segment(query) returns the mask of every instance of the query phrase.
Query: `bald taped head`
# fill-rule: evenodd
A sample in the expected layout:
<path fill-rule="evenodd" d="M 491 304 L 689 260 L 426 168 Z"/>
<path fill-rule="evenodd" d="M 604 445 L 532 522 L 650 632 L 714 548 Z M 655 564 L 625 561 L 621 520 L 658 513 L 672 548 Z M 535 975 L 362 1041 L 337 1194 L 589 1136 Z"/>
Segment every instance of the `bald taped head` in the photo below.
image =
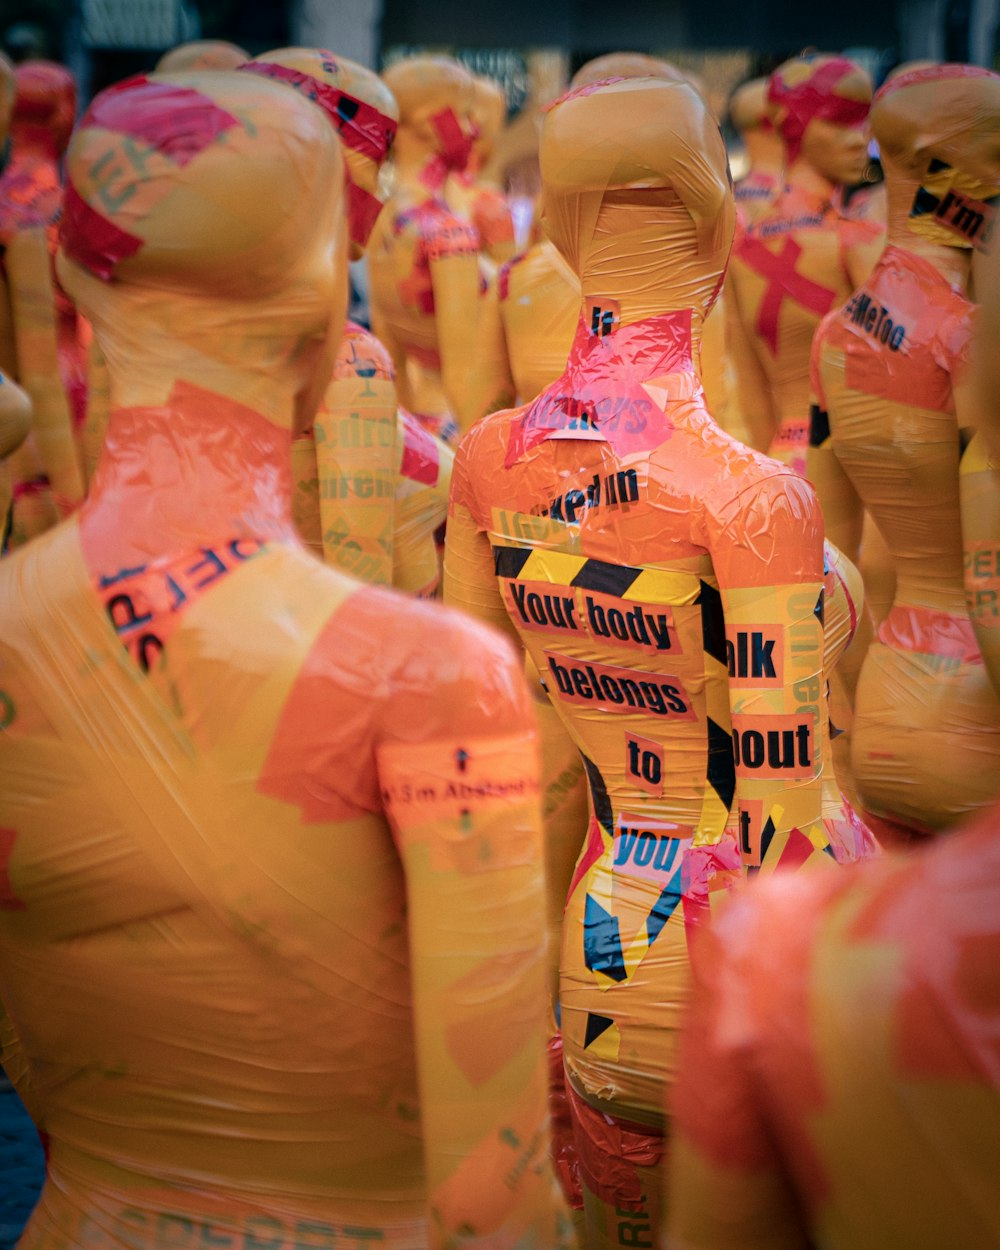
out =
<path fill-rule="evenodd" d="M 68 154 L 66 197 L 59 238 L 66 259 L 99 278 L 223 296 L 271 294 L 311 265 L 328 263 L 341 208 L 343 165 L 337 138 L 319 111 L 285 87 L 248 75 L 221 72 L 140 77 L 98 94 L 81 121 Z"/>
<path fill-rule="evenodd" d="M 789 162 L 796 160 L 802 151 L 808 129 L 814 121 L 844 129 L 856 129 L 865 123 L 870 105 L 872 90 L 870 79 L 862 68 L 846 58 L 819 55 L 794 58 L 785 62 L 772 74 L 768 84 L 768 106 L 771 120 L 785 144 Z"/>
<path fill-rule="evenodd" d="M 74 125 L 77 97 L 76 79 L 66 67 L 50 61 L 29 61 L 18 65 L 14 71 L 15 96 L 11 128 L 15 143 L 43 151 L 54 160 L 65 152 Z"/>
<path fill-rule="evenodd" d="M 613 78 L 626 78 L 649 77 L 682 83 L 688 81 L 687 76 L 669 62 L 643 53 L 622 51 L 608 54 L 593 59 L 582 66 L 571 79 L 571 89 L 594 84 Z"/>
<path fill-rule="evenodd" d="M 348 172 L 348 217 L 353 259 L 360 259 L 382 206 L 382 201 L 377 195 L 379 172 L 391 149 L 398 127 L 399 109 L 391 91 L 373 71 L 325 49 L 290 47 L 267 52 L 243 65 L 241 71 L 282 82 L 296 90 L 323 111 L 341 141 Z"/>
<path fill-rule="evenodd" d="M 879 144 L 890 194 L 902 182 L 911 200 L 908 225 L 911 231 L 943 246 L 982 247 L 990 240 L 1000 186 L 1000 75 L 969 65 L 944 64 L 919 67 L 894 77 L 878 92 L 871 113 L 872 131 Z"/>
<path fill-rule="evenodd" d="M 171 73 L 197 71 L 228 70 L 235 69 L 249 59 L 249 53 L 237 45 L 221 40 L 188 41 L 171 49 L 161 57 L 156 67 L 157 73 Z"/>
<path fill-rule="evenodd" d="M 473 115 L 475 104 L 475 90 L 472 75 L 458 62 L 448 57 L 413 57 L 398 62 L 382 73 L 383 80 L 398 102 L 401 137 L 412 139 L 440 157 L 450 169 L 461 170 L 468 162 L 475 130 Z"/>
<path fill-rule="evenodd" d="M 764 78 L 757 78 L 742 84 L 734 90 L 729 100 L 728 107 L 729 118 L 733 126 L 741 135 L 760 130 L 770 131 L 774 128 L 769 114 L 768 97 L 768 80 Z"/>
<path fill-rule="evenodd" d="M 540 156 L 547 212 L 552 219 L 562 218 L 562 231 L 570 230 L 569 218 L 559 207 L 587 199 L 599 201 L 610 195 L 622 203 L 652 190 L 670 191 L 691 220 L 692 238 L 712 236 L 731 210 L 732 201 L 727 156 L 719 129 L 695 89 L 684 83 L 645 78 L 599 84 L 570 92 L 548 110 L 543 127 Z"/>

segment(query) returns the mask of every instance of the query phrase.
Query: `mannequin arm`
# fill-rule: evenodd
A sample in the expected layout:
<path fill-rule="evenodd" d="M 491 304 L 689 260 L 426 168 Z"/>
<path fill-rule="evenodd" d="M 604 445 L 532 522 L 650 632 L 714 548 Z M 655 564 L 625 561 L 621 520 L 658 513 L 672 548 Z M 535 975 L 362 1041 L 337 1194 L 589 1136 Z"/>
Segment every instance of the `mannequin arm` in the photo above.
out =
<path fill-rule="evenodd" d="M 463 434 L 482 414 L 478 408 L 476 373 L 480 349 L 481 321 L 478 257 L 474 250 L 448 250 L 443 253 L 432 241 L 428 246 L 429 264 L 434 300 L 436 327 L 441 365 L 442 385 L 452 414 Z"/>
<path fill-rule="evenodd" d="M 18 360 L 18 379 L 31 398 L 34 416 L 34 435 L 60 514 L 65 515 L 79 505 L 84 495 L 83 477 L 77 457 L 69 406 L 60 379 L 57 345 L 57 333 L 50 258 L 44 228 L 39 227 L 17 232 L 8 245 L 6 256 Z"/>
<path fill-rule="evenodd" d="M 810 437 L 807 459 L 807 477 L 815 486 L 823 514 L 827 537 L 856 565 L 859 557 L 864 512 L 861 500 L 837 457 L 832 438 L 826 400 L 820 375 L 821 352 L 826 322 L 824 320 L 814 337 L 810 365 L 811 384 Z"/>
<path fill-rule="evenodd" d="M 397 400 L 391 360 L 381 344 L 370 334 L 345 334 L 331 380 L 313 426 L 319 486 L 318 502 L 324 561 L 366 582 L 384 585 L 392 585 L 395 480 L 399 455 L 397 444 Z"/>
<path fill-rule="evenodd" d="M 822 859 L 827 840 L 822 823 L 822 744 L 828 731 L 823 664 L 823 526 L 818 504 L 809 483 L 789 473 L 779 473 L 748 486 L 735 501 L 724 530 L 711 549 L 719 582 L 725 626 L 736 782 L 736 808 L 744 867 L 755 869 Z"/>
<path fill-rule="evenodd" d="M 969 614 L 986 668 L 995 689 L 1000 697 L 1000 454 L 991 449 L 984 430 L 977 429 L 962 456 L 960 466 L 960 499 L 964 562 L 964 583 Z M 958 430 L 967 430 L 978 413 L 976 409 L 977 394 L 974 381 L 967 372 L 954 392 Z"/>
<path fill-rule="evenodd" d="M 479 336 L 477 365 L 472 378 L 473 395 L 470 409 L 477 414 L 475 419 L 514 405 L 515 388 L 508 360 L 507 347 L 497 294 L 496 281 L 494 277 L 487 292 L 479 301 Z"/>
<path fill-rule="evenodd" d="M 724 309 L 727 348 L 735 372 L 737 400 L 752 447 L 765 452 L 776 434 L 778 425 L 777 416 L 774 410 L 768 381 L 744 322 L 734 281 L 730 280 L 727 286 Z"/>
<path fill-rule="evenodd" d="M 545 900 L 536 739 L 528 696 L 513 652 L 490 631 L 442 618 L 449 677 L 439 690 L 434 709 L 398 707 L 378 754 L 379 775 L 406 877 L 413 1006 L 428 1198 L 429 1250 L 507 1245 L 546 1250 L 566 1244 L 562 1207 L 548 1158 Z M 394 727 L 408 725 L 412 730 L 405 741 Z"/>
<path fill-rule="evenodd" d="M 461 609 L 471 616 L 488 623 L 505 634 L 521 650 L 520 640 L 505 608 L 495 573 L 494 560 L 488 534 L 480 527 L 473 509 L 474 496 L 471 485 L 476 466 L 471 460 L 469 442 L 459 447 L 454 466 L 446 538 L 444 581 L 444 602 Z"/>

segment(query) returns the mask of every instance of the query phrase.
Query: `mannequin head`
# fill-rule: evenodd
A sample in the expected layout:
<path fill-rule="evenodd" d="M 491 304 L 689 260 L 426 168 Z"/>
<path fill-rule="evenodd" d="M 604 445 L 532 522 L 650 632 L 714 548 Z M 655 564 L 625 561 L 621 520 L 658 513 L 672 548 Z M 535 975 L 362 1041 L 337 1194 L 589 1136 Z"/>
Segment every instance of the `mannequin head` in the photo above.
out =
<path fill-rule="evenodd" d="M 10 134 L 17 152 L 33 152 L 56 161 L 64 154 L 70 138 L 76 114 L 76 82 L 70 71 L 63 66 L 50 61 L 28 61 L 17 66 L 14 71 L 16 93 Z"/>
<path fill-rule="evenodd" d="M 597 57 L 586 63 L 576 72 L 571 81 L 571 90 L 613 78 L 633 78 L 642 77 L 661 78 L 669 81 L 688 82 L 688 77 L 667 61 L 638 52 L 616 52 Z"/>
<path fill-rule="evenodd" d="M 98 95 L 80 122 L 68 154 L 65 206 L 60 228 L 59 274 L 64 286 L 93 325 L 112 368 L 165 373 L 174 359 L 213 377 L 251 378 L 244 389 L 271 387 L 276 396 L 294 397 L 296 422 L 309 424 L 328 379 L 341 334 L 346 296 L 342 210 L 343 163 L 337 138 L 319 111 L 286 87 L 250 75 L 225 72 L 135 77 Z"/>
<path fill-rule="evenodd" d="M 475 129 L 473 117 L 474 87 L 472 75 L 452 57 L 411 57 L 396 63 L 383 73 L 383 81 L 396 99 L 399 109 L 399 133 L 396 151 L 397 165 L 404 166 L 434 164 L 436 177 L 443 181 L 449 172 L 458 172 L 464 169 L 469 160 Z"/>
<path fill-rule="evenodd" d="M 504 91 L 493 79 L 480 75 L 475 75 L 473 81 L 473 121 L 476 131 L 472 149 L 472 162 L 478 170 L 488 162 L 497 139 L 504 127 L 507 115 L 507 101 Z"/>
<path fill-rule="evenodd" d="M 229 42 L 212 40 L 185 42 L 166 52 L 157 63 L 156 73 L 235 69 L 249 59 L 249 54 L 243 49 Z"/>
<path fill-rule="evenodd" d="M 867 161 L 867 137 L 865 126 L 871 99 L 871 84 L 868 75 L 858 66 L 845 58 L 828 56 L 810 56 L 791 59 L 779 67 L 770 78 L 768 88 L 769 115 L 784 144 L 787 169 L 801 161 L 833 186 L 858 182 L 862 178 Z"/>
<path fill-rule="evenodd" d="M 343 145 L 347 174 L 348 221 L 352 259 L 359 259 L 363 254 L 383 202 L 377 195 L 380 170 L 388 155 L 396 134 L 399 112 L 392 94 L 375 73 L 356 63 L 326 50 L 310 48 L 285 48 L 265 53 L 245 64 L 243 70 L 289 84 L 322 108 L 338 134 Z"/>
<path fill-rule="evenodd" d="M 940 246 L 970 248 L 985 244 L 994 211 L 986 204 L 1000 193 L 1000 75 L 972 66 L 947 64 L 924 67 L 893 77 L 878 93 L 871 114 L 872 131 L 878 142 L 889 195 L 890 231 L 903 244 L 921 239 Z"/>
<path fill-rule="evenodd" d="M 752 167 L 763 165 L 780 169 L 783 157 L 783 144 L 775 130 L 769 114 L 768 99 L 768 79 L 758 78 L 744 83 L 734 90 L 728 104 L 729 119 L 743 140 Z"/>
<path fill-rule="evenodd" d="M 572 91 L 548 109 L 543 126 L 540 154 L 548 234 L 582 281 L 585 296 L 599 293 L 622 302 L 622 322 L 667 309 L 691 309 L 702 318 L 714 302 L 727 264 L 736 216 L 723 137 L 702 99 L 688 84 L 640 77 L 589 86 Z"/>

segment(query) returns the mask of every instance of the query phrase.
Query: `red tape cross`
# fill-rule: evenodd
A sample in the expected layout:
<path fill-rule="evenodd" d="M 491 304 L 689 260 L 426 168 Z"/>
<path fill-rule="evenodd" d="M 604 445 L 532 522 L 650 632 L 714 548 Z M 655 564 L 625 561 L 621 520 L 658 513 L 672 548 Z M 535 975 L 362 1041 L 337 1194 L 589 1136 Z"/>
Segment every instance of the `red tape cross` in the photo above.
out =
<path fill-rule="evenodd" d="M 152 81 L 143 76 L 137 76 L 103 92 L 93 102 L 81 122 L 81 128 L 92 126 L 145 141 L 178 165 L 183 166 L 214 142 L 219 135 L 241 123 L 204 94 L 190 88 Z"/>
<path fill-rule="evenodd" d="M 796 264 L 802 252 L 801 246 L 790 237 L 786 238 L 779 253 L 772 252 L 764 243 L 752 236 L 744 236 L 739 246 L 739 256 L 752 270 L 767 280 L 768 284 L 758 312 L 756 332 L 767 342 L 772 354 L 777 357 L 778 320 L 782 303 L 787 298 L 821 317 L 829 311 L 836 298 L 835 292 L 796 272 Z"/>
<path fill-rule="evenodd" d="M 397 123 L 371 105 L 318 79 L 313 75 L 278 64 L 264 61 L 251 61 L 239 67 L 239 70 L 286 82 L 303 93 L 327 113 L 346 146 L 374 160 L 380 164 L 386 159 L 397 130 Z"/>

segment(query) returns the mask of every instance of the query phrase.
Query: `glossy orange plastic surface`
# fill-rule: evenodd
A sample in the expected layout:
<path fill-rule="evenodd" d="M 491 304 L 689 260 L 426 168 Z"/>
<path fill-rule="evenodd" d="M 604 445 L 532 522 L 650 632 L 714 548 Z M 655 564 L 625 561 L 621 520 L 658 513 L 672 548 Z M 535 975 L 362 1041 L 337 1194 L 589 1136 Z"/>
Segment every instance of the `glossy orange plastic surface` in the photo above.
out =
<path fill-rule="evenodd" d="M 94 326 L 111 372 L 112 411 L 102 461 L 80 514 L 0 565 L 0 667 L 6 723 L 0 746 L 0 981 L 3 1057 L 48 1144 L 48 1179 L 21 1248 L 164 1246 L 180 1235 L 211 1245 L 382 1245 L 395 1250 L 515 1244 L 545 1250 L 569 1244 L 547 1152 L 545 911 L 535 735 L 519 661 L 501 639 L 454 614 L 361 584 L 309 556 L 296 537 L 291 518 L 290 440 L 313 421 L 341 341 L 346 288 L 343 156 L 326 117 L 294 91 L 258 76 L 228 72 L 140 78 L 96 97 L 69 154 L 70 208 L 62 222 L 61 277 Z"/>
<path fill-rule="evenodd" d="M 966 832 L 952 832 L 939 846 L 832 877 L 774 879 L 732 903 L 695 945 L 696 992 L 684 1035 L 673 1109 L 676 1128 L 671 1145 L 671 1247 L 677 1250 L 801 1250 L 813 1245 L 839 1250 L 992 1246 L 1000 1243 L 1000 1195 L 995 1182 L 1000 1086 L 996 1063 L 998 915 L 1000 911 L 1000 810 L 995 805 Z"/>
<path fill-rule="evenodd" d="M 688 85 L 635 78 L 579 89 L 551 107 L 542 132 L 541 163 L 549 234 L 579 278 L 585 298 L 565 373 L 527 406 L 486 417 L 464 438 L 456 458 L 446 549 L 445 598 L 520 638 L 586 764 L 592 803 L 564 919 L 560 1000 L 567 1080 L 589 1109 L 655 1139 L 663 1130 L 663 1089 L 673 1078 L 676 1042 L 688 984 L 687 934 L 711 913 L 713 900 L 745 871 L 768 873 L 780 866 L 824 868 L 869 849 L 836 820 L 825 820 L 823 658 L 824 555 L 821 517 L 808 483 L 723 433 L 708 414 L 693 363 L 703 322 L 722 284 L 735 213 L 721 136 L 702 102 Z M 611 1187 L 585 1200 L 588 1236 L 597 1245 L 614 1204 L 630 1211 L 653 1197 Z"/>
<path fill-rule="evenodd" d="M 816 443 L 828 440 L 840 468 L 875 520 L 891 551 L 898 578 L 893 605 L 864 661 L 857 690 L 852 759 L 861 798 L 875 813 L 923 833 L 947 828 L 963 815 L 984 807 L 1000 791 L 1000 703 L 982 661 L 966 599 L 962 560 L 969 569 L 973 608 L 989 609 L 993 542 L 988 510 L 972 504 L 977 493 L 991 498 L 991 471 L 975 447 L 961 477 L 966 375 L 974 324 L 973 307 L 965 293 L 973 241 L 948 232 L 952 206 L 927 209 L 947 221 L 934 232 L 914 229 L 913 209 L 929 205 L 929 169 L 953 169 L 952 187 L 991 175 L 1000 189 L 1000 76 L 960 66 L 925 68 L 893 79 L 878 96 L 871 116 L 887 177 L 889 246 L 863 286 L 824 322 L 814 348 L 820 394 Z M 967 497 L 965 527 L 961 516 L 961 490 Z"/>

